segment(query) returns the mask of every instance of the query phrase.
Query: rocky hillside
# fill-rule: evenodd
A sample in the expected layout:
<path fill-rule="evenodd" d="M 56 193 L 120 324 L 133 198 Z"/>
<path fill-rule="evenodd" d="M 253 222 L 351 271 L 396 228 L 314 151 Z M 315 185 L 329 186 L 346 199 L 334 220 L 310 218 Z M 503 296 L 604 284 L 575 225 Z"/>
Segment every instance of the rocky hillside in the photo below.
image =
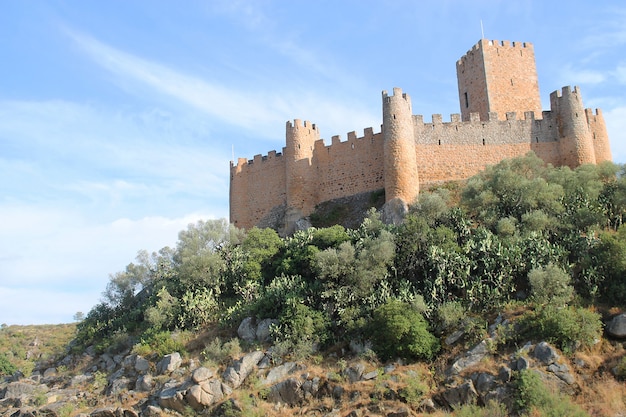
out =
<path fill-rule="evenodd" d="M 483 339 L 468 343 L 471 335 L 462 330 L 451 333 L 444 340 L 444 354 L 431 364 L 398 360 L 379 362 L 367 347 L 357 343 L 336 347 L 303 360 L 278 356 L 268 339 L 268 321 L 244 320 L 237 330 L 237 336 L 226 343 L 216 343 L 216 330 L 191 335 L 171 334 L 174 340 L 184 342 L 186 353 L 174 352 L 162 355 L 121 346 L 104 353 L 96 353 L 93 347 L 81 352 L 72 352 L 68 344 L 64 354 L 57 359 L 42 357 L 31 374 L 26 376 L 19 372 L 5 378 L 0 385 L 0 416 L 30 416 L 189 416 L 193 415 L 226 416 L 370 416 L 515 415 L 526 412 L 524 403 L 541 394 L 543 406 L 562 411 L 562 415 L 626 416 L 626 389 L 618 377 L 624 376 L 624 343 L 619 339 L 626 337 L 626 314 L 616 315 L 606 323 L 606 334 L 592 349 L 568 355 L 546 341 L 530 341 L 522 346 L 507 346 L 503 329 L 515 323 L 515 311 L 497 316 Z M 46 344 L 45 336 L 54 337 L 53 332 L 30 334 L 30 345 Z"/>

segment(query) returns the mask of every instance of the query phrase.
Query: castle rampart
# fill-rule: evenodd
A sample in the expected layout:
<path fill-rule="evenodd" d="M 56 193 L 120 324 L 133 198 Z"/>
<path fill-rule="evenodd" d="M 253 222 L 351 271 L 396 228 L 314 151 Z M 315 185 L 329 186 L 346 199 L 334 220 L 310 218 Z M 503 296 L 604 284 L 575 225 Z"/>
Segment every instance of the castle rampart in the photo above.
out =
<path fill-rule="evenodd" d="M 490 110 L 452 114 L 447 122 L 440 114 L 431 115 L 431 122 L 425 122 L 423 115 L 412 115 L 410 96 L 395 87 L 392 95 L 382 92 L 383 123 L 379 134 L 367 127 L 360 138 L 355 132 L 348 132 L 345 142 L 338 136 L 332 136 L 329 146 L 324 143 L 315 124 L 298 120 L 286 123 L 286 145 L 281 152 L 271 151 L 266 156 L 255 155 L 252 161 L 239 157 L 237 164 L 231 163 L 230 213 L 232 222 L 239 227 L 249 228 L 255 225 L 274 227 L 285 233 L 293 232 L 297 220 L 310 214 L 317 204 L 347 196 L 384 189 L 387 202 L 396 199 L 411 204 L 417 197 L 420 187 L 448 181 L 465 179 L 506 158 L 521 156 L 532 150 L 548 164 L 574 166 L 611 160 L 611 150 L 601 110 L 584 109 L 579 88 L 565 87 L 550 94 L 550 110 L 512 108 L 502 113 Z M 500 51 L 494 52 L 513 62 L 519 58 L 509 53 L 514 50 L 522 56 L 533 56 L 532 72 L 534 68 L 534 53 L 530 44 L 514 43 L 482 40 L 456 64 L 467 72 L 480 71 L 476 62 L 468 66 L 467 61 L 480 59 L 489 42 L 495 42 Z"/>

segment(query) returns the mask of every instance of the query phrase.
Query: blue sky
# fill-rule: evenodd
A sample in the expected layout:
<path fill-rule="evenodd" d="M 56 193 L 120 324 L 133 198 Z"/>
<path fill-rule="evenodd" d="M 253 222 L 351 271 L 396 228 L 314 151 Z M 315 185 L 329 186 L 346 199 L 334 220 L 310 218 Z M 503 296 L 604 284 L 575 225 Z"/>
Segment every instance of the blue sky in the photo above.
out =
<path fill-rule="evenodd" d="M 549 109 L 549 93 L 566 85 L 580 85 L 585 107 L 602 108 L 608 127 L 615 162 L 626 163 L 626 4 L 620 1 L 567 1 L 567 7 L 556 1 L 454 1 L 424 2 L 415 0 L 301 1 L 257 0 L 253 1 L 75 0 L 5 0 L 0 15 L 0 324 L 33 324 L 70 322 L 77 311 L 88 312 L 99 300 L 111 273 L 122 271 L 141 249 L 152 251 L 175 244 L 178 232 L 199 219 L 228 217 L 229 161 L 234 157 L 248 157 L 283 148 L 285 121 L 297 118 L 316 122 L 324 139 L 371 127 L 378 133 L 381 121 L 381 91 L 399 87 L 412 96 L 414 114 L 444 114 L 459 113 L 455 62 L 481 38 L 481 22 L 487 39 L 532 42 L 535 50 L 543 107 Z"/>

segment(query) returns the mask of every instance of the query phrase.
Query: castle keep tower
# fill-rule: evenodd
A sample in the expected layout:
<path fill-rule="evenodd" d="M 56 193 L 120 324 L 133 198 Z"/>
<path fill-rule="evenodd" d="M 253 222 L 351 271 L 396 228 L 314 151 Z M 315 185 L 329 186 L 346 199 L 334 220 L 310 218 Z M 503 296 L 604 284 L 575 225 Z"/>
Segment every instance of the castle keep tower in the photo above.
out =
<path fill-rule="evenodd" d="M 462 119 L 466 121 L 470 120 L 470 113 L 480 113 L 480 120 L 488 120 L 488 112 L 497 112 L 500 120 L 505 120 L 506 112 L 516 112 L 519 116 L 531 110 L 537 115 L 541 115 L 541 104 L 533 45 L 529 43 L 524 43 L 503 41 L 501 42 L 482 39 L 457 62 L 457 73 L 459 97 Z"/>
<path fill-rule="evenodd" d="M 394 88 L 392 97 L 388 95 L 386 91 L 382 91 L 383 105 L 384 167 L 385 177 L 384 181 L 385 189 L 385 200 L 388 202 L 397 198 L 408 204 L 412 203 L 417 197 L 419 193 L 419 183 L 411 102 L 410 97 L 399 88 Z"/>

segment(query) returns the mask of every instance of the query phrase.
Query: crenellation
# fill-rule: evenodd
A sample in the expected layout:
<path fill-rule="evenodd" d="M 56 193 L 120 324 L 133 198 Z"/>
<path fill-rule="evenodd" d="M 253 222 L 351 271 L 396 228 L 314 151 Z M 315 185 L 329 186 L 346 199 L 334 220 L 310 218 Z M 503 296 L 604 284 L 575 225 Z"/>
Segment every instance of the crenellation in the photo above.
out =
<path fill-rule="evenodd" d="M 265 156 L 255 155 L 252 160 L 238 158 L 236 164 L 231 160 L 231 186 L 230 190 L 231 220 L 237 227 L 271 224 L 285 234 L 292 232 L 298 219 L 308 216 L 317 204 L 338 198 L 384 189 L 386 200 L 397 199 L 409 204 L 417 198 L 420 186 L 468 178 L 489 165 L 533 151 L 547 163 L 575 167 L 585 163 L 597 163 L 611 159 L 610 143 L 601 110 L 584 109 L 579 87 L 566 86 L 550 93 L 550 110 L 541 110 L 532 43 L 480 39 L 456 64 L 461 112 L 450 114 L 450 122 L 444 122 L 441 114 L 433 114 L 430 123 L 425 123 L 423 115 L 412 115 L 410 96 L 400 88 L 394 87 L 391 95 L 382 90 L 383 123 L 378 134 L 370 127 L 364 129 L 362 138 L 357 136 L 356 131 L 348 132 L 346 141 L 336 134 L 328 147 L 320 137 L 318 127 L 309 121 L 297 119 L 286 122 L 286 145 L 281 152 L 269 151 Z"/>

